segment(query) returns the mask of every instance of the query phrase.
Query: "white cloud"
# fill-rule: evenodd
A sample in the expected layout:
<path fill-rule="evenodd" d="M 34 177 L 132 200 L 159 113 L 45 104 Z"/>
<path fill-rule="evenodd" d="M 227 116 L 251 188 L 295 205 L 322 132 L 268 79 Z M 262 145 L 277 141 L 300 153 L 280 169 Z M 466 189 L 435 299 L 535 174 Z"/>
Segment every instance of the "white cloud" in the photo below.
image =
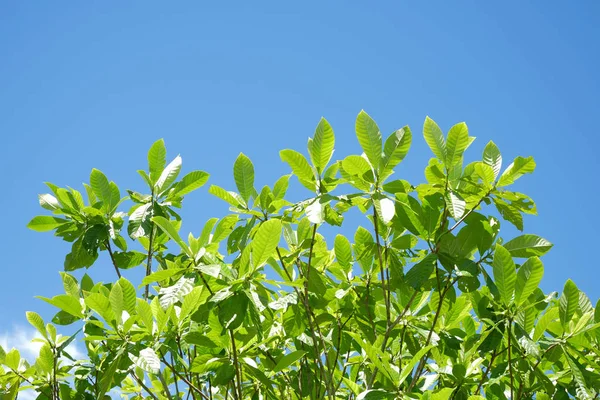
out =
<path fill-rule="evenodd" d="M 0 332 L 0 346 L 7 352 L 14 348 L 18 350 L 22 358 L 26 359 L 30 364 L 34 363 L 43 344 L 40 342 L 31 342 L 35 338 L 42 338 L 41 334 L 32 328 L 20 326 L 15 326 L 9 331 Z M 75 359 L 81 359 L 84 355 L 77 345 L 75 339 L 65 350 Z M 19 393 L 19 400 L 35 400 L 40 394 L 33 390 L 25 390 Z M 66 364 L 71 363 L 69 359 L 62 357 L 61 361 Z"/>
<path fill-rule="evenodd" d="M 42 338 L 41 334 L 32 328 L 20 326 L 14 326 L 11 331 L 0 332 L 0 345 L 6 352 L 15 347 L 19 352 L 22 358 L 27 359 L 30 363 L 34 363 L 39 353 L 42 343 L 37 341 L 32 342 L 32 339 L 37 338 Z M 65 349 L 73 358 L 77 359 L 82 358 L 84 354 L 77 345 L 75 340 Z M 69 360 L 65 358 L 61 358 L 63 362 L 67 363 Z"/>

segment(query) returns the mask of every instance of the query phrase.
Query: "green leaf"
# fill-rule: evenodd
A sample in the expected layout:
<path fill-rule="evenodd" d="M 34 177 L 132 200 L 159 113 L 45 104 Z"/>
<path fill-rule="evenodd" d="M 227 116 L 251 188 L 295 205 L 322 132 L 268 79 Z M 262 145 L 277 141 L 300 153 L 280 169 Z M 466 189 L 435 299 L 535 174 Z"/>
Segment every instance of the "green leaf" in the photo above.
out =
<path fill-rule="evenodd" d="M 382 179 L 386 178 L 391 174 L 393 169 L 404 159 L 410 148 L 412 139 L 412 134 L 409 127 L 405 126 L 391 134 L 385 142 L 383 153 L 379 168 Z"/>
<path fill-rule="evenodd" d="M 45 343 L 40 349 L 39 355 L 36 361 L 36 365 L 43 371 L 46 373 L 50 373 L 52 371 L 54 362 L 54 355 L 48 343 Z"/>
<path fill-rule="evenodd" d="M 136 290 L 132 283 L 123 277 L 121 277 L 118 282 L 118 284 L 121 288 L 122 292 L 124 309 L 131 315 L 135 315 L 137 295 Z"/>
<path fill-rule="evenodd" d="M 119 362 L 121 357 L 121 352 L 119 352 L 115 358 L 109 362 L 108 360 L 103 363 L 103 366 L 99 381 L 99 391 L 96 400 L 103 400 L 106 393 L 112 388 L 114 379 L 114 375 L 119 366 Z M 104 365 L 104 364 L 108 364 L 108 366 Z"/>
<path fill-rule="evenodd" d="M 35 216 L 27 225 L 28 228 L 35 231 L 42 232 L 49 231 L 57 228 L 66 223 L 71 222 L 67 220 L 60 218 L 49 216 Z"/>
<path fill-rule="evenodd" d="M 573 379 L 575 383 L 577 388 L 576 392 L 577 394 L 577 398 L 583 400 L 591 400 L 593 395 L 588 389 L 588 386 L 585 380 L 585 378 L 578 364 L 568 353 L 563 346 L 563 351 L 568 362 L 569 368 L 573 376 Z"/>
<path fill-rule="evenodd" d="M 61 271 L 60 273 L 65 291 L 65 293 L 71 295 L 75 297 L 79 297 L 80 293 L 79 285 L 78 285 L 77 281 L 74 277 L 67 273 Z"/>
<path fill-rule="evenodd" d="M 178 244 L 181 248 L 189 257 L 194 257 L 190 249 L 184 241 L 183 241 L 170 221 L 163 217 L 157 216 L 152 218 L 152 221 L 157 225 L 174 241 Z"/>
<path fill-rule="evenodd" d="M 226 329 L 237 329 L 242 323 L 247 313 L 248 298 L 242 291 L 227 298 L 219 303 L 220 305 L 218 313 L 219 320 L 222 326 Z"/>
<path fill-rule="evenodd" d="M 534 256 L 530 258 L 520 267 L 517 275 L 517 279 L 515 291 L 515 303 L 519 305 L 523 304 L 527 299 L 538 287 L 544 273 L 544 269 L 543 264 L 539 258 Z"/>
<path fill-rule="evenodd" d="M 493 169 L 494 175 L 494 180 L 497 178 L 501 170 L 502 162 L 502 157 L 500 152 L 498 148 L 494 142 L 490 140 L 484 149 L 483 156 L 483 162 L 488 165 Z"/>
<path fill-rule="evenodd" d="M 122 313 L 124 309 L 124 305 L 123 292 L 121 286 L 118 284 L 114 284 L 111 289 L 109 297 L 109 300 L 113 313 L 115 316 L 118 323 L 121 323 L 121 319 Z"/>
<path fill-rule="evenodd" d="M 20 354 L 18 350 L 16 349 L 12 349 L 7 353 L 6 353 L 3 364 L 7 366 L 11 369 L 15 371 L 19 369 L 20 360 L 21 360 Z"/>
<path fill-rule="evenodd" d="M 192 289 L 192 291 L 183 298 L 181 309 L 179 316 L 180 321 L 182 321 L 189 315 L 195 312 L 202 303 L 203 298 L 202 293 L 203 287 L 197 286 Z M 204 296 L 204 300 L 206 300 L 206 296 Z"/>
<path fill-rule="evenodd" d="M 498 187 L 506 186 L 514 183 L 520 177 L 525 174 L 531 173 L 535 170 L 536 164 L 532 156 L 525 158 L 520 156 L 515 159 L 513 163 L 509 165 L 500 178 L 497 184 Z"/>
<path fill-rule="evenodd" d="M 338 234 L 335 238 L 334 245 L 334 249 L 337 261 L 341 265 L 347 270 L 350 266 L 352 261 L 352 254 L 351 245 L 349 241 L 344 235 Z"/>
<path fill-rule="evenodd" d="M 420 289 L 433 273 L 436 267 L 437 257 L 436 255 L 430 253 L 422 260 L 410 268 L 406 274 L 405 278 L 407 283 L 416 290 Z"/>
<path fill-rule="evenodd" d="M 240 153 L 235 162 L 233 171 L 235 183 L 240 194 L 247 204 L 249 200 L 254 193 L 254 167 L 250 159 L 242 153 Z"/>
<path fill-rule="evenodd" d="M 444 136 L 441 130 L 437 124 L 430 118 L 426 117 L 424 124 L 423 130 L 423 134 L 426 142 L 434 154 L 437 158 L 445 163 L 447 158 L 446 155 L 447 154 L 446 143 Z"/>
<path fill-rule="evenodd" d="M 261 224 L 258 229 L 254 237 L 252 244 L 252 256 L 253 264 L 255 268 L 260 266 L 267 261 L 267 260 L 274 252 L 280 240 L 282 227 L 281 221 L 277 219 L 271 219 Z"/>
<path fill-rule="evenodd" d="M 564 330 L 579 307 L 579 290 L 575 284 L 572 280 L 568 279 L 565 284 L 562 294 L 559 301 L 559 316 L 561 324 Z"/>
<path fill-rule="evenodd" d="M 153 327 L 153 317 L 151 308 L 149 304 L 145 301 L 141 299 L 136 299 L 136 313 L 141 319 L 145 327 L 152 333 Z"/>
<path fill-rule="evenodd" d="M 448 169 L 451 168 L 462 160 L 462 156 L 469 144 L 469 138 L 467 125 L 463 122 L 453 126 L 449 131 L 446 148 L 446 155 L 445 164 Z"/>
<path fill-rule="evenodd" d="M 45 323 L 40 315 L 36 313 L 31 311 L 27 311 L 26 313 L 26 317 L 29 323 L 41 333 L 43 337 L 47 338 L 47 332 L 45 327 Z"/>
<path fill-rule="evenodd" d="M 174 190 L 174 194 L 178 196 L 183 196 L 203 186 L 208 180 L 210 175 L 203 171 L 192 171 L 184 176 L 182 180 L 176 185 Z"/>
<path fill-rule="evenodd" d="M 214 195 L 225 201 L 231 205 L 237 208 L 241 206 L 245 206 L 230 192 L 220 187 L 215 185 L 211 185 L 208 191 L 209 193 Z"/>
<path fill-rule="evenodd" d="M 274 198 L 274 200 L 279 200 L 283 199 L 286 193 L 288 188 L 290 175 L 284 175 L 275 182 L 272 193 Z"/>
<path fill-rule="evenodd" d="M 501 216 L 507 221 L 511 223 L 518 229 L 523 232 L 523 218 L 521 212 L 515 207 L 505 202 L 501 199 L 494 197 L 493 200 L 496 207 Z"/>
<path fill-rule="evenodd" d="M 105 175 L 100 171 L 96 169 L 93 169 L 90 176 L 90 185 L 94 193 L 97 197 L 103 204 L 106 210 L 110 210 L 112 207 L 112 194 L 109 181 Z"/>
<path fill-rule="evenodd" d="M 319 174 L 322 173 L 329 162 L 332 156 L 334 149 L 335 139 L 333 129 L 325 118 L 321 118 L 315 132 L 314 136 L 312 140 L 312 144 L 309 148 L 309 154 L 312 161 Z"/>
<path fill-rule="evenodd" d="M 182 302 L 185 296 L 189 294 L 193 290 L 194 286 L 193 279 L 181 277 L 176 283 L 170 286 L 159 290 L 160 306 L 165 310 L 171 306 L 178 302 Z"/>
<path fill-rule="evenodd" d="M 382 137 L 379 128 L 373 119 L 363 110 L 361 110 L 357 117 L 355 125 L 356 135 L 361 146 L 372 166 L 375 168 L 379 168 L 382 152 Z"/>
<path fill-rule="evenodd" d="M 141 350 L 138 357 L 130 354 L 129 356 L 132 361 L 137 366 L 146 372 L 157 375 L 160 371 L 160 367 L 161 363 L 159 358 L 155 351 L 151 348 L 147 348 L 142 350 Z"/>
<path fill-rule="evenodd" d="M 46 302 L 78 318 L 82 318 L 83 316 L 80 303 L 79 298 L 71 295 L 64 294 L 55 296 L 51 299 L 37 296 L 37 297 Z"/>
<path fill-rule="evenodd" d="M 159 177 L 154 186 L 157 193 L 160 193 L 167 189 L 177 178 L 180 172 L 182 164 L 182 158 L 178 155 L 162 172 Z"/>
<path fill-rule="evenodd" d="M 420 349 L 411 359 L 408 364 L 404 366 L 400 374 L 399 379 L 398 386 L 400 386 L 412 372 L 414 368 L 423 356 L 427 354 L 432 348 L 437 346 L 431 345 Z"/>
<path fill-rule="evenodd" d="M 305 351 L 301 350 L 296 350 L 285 355 L 278 361 L 276 365 L 273 369 L 274 372 L 279 372 L 287 368 L 302 358 L 306 353 Z"/>
<path fill-rule="evenodd" d="M 166 163 L 166 149 L 165 144 L 163 139 L 159 139 L 152 145 L 148 153 L 148 161 L 150 176 L 150 181 L 152 185 L 154 185 L 163 171 L 165 167 Z"/>
<path fill-rule="evenodd" d="M 388 392 L 382 389 L 369 389 L 360 393 L 356 398 L 356 400 L 392 400 L 397 398 L 395 394 L 391 392 Z"/>
<path fill-rule="evenodd" d="M 173 268 L 175 269 L 160 270 L 149 275 L 143 278 L 142 282 L 140 287 L 147 285 L 151 283 L 163 281 L 185 270 L 183 269 L 179 269 Z"/>
<path fill-rule="evenodd" d="M 459 219 L 464 215 L 466 206 L 466 202 L 458 193 L 453 191 L 449 191 L 446 200 L 450 214 L 455 220 Z"/>
<path fill-rule="evenodd" d="M 514 262 L 509 252 L 502 245 L 496 244 L 493 262 L 493 274 L 496 286 L 504 303 L 508 305 L 512 302 L 514 298 L 517 275 Z"/>
<path fill-rule="evenodd" d="M 531 234 L 527 234 L 516 237 L 503 245 L 511 254 L 514 257 L 528 258 L 534 256 L 542 256 L 548 252 L 552 248 L 553 244 L 546 240 L 538 236 Z"/>
<path fill-rule="evenodd" d="M 289 164 L 292 170 L 293 174 L 297 176 L 301 184 L 311 191 L 316 191 L 316 179 L 312 169 L 305 157 L 301 154 L 293 150 L 286 149 L 279 152 L 281 160 Z"/>
<path fill-rule="evenodd" d="M 113 254 L 116 263 L 120 269 L 129 269 L 140 265 L 147 259 L 147 255 L 143 253 L 135 251 L 130 251 L 128 252 L 116 252 Z"/>
<path fill-rule="evenodd" d="M 111 305 L 109 299 L 105 295 L 98 293 L 90 293 L 85 299 L 86 306 L 94 311 L 108 322 L 110 323 L 116 318 L 112 310 Z"/>

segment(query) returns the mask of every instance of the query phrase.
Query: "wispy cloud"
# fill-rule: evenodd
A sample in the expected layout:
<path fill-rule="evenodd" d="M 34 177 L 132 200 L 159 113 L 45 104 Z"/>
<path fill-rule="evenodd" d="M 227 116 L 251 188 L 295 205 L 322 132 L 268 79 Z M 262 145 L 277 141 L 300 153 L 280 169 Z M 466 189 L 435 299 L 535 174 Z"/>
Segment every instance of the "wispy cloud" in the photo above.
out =
<path fill-rule="evenodd" d="M 15 347 L 19 352 L 22 358 L 27 359 L 30 363 L 34 363 L 43 344 L 37 341 L 31 341 L 35 338 L 42 338 L 39 332 L 32 328 L 20 326 L 15 326 L 9 331 L 0 332 L 0 345 L 6 352 Z M 65 349 L 73 358 L 77 359 L 82 358 L 84 354 L 78 346 L 75 340 Z M 68 362 L 68 359 L 63 359 L 64 362 Z"/>
<path fill-rule="evenodd" d="M 31 340 L 35 338 L 42 338 L 41 334 L 32 328 L 20 326 L 15 326 L 9 331 L 0 332 L 0 346 L 7 352 L 13 348 L 18 350 L 22 358 L 26 359 L 29 363 L 33 364 L 38 356 L 43 343 Z M 84 355 L 74 340 L 65 350 L 75 359 L 80 359 Z M 19 393 L 19 400 L 35 400 L 40 394 L 33 390 L 25 390 Z M 64 357 L 60 359 L 67 364 L 72 361 Z"/>

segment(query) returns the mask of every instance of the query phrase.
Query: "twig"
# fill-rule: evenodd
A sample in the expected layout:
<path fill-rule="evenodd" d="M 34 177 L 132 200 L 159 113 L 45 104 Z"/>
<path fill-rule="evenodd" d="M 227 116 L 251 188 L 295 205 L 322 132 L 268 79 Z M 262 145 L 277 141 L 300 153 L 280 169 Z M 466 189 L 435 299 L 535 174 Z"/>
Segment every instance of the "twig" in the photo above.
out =
<path fill-rule="evenodd" d="M 237 383 L 238 395 L 238 399 L 241 400 L 243 399 L 242 386 L 240 368 L 237 356 L 237 352 L 233 329 L 229 329 L 232 345 L 232 350 L 233 354 L 235 371 L 236 375 Z"/>
<path fill-rule="evenodd" d="M 105 241 L 105 245 L 108 251 L 113 265 L 117 274 L 118 278 L 121 278 L 121 274 L 118 266 L 114 257 L 109 238 Z"/>

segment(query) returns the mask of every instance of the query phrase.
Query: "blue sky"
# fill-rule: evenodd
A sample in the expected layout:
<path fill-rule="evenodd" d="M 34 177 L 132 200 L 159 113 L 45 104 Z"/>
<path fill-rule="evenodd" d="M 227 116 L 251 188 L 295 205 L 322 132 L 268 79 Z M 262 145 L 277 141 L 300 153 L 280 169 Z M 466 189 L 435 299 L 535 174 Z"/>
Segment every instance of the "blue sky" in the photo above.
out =
<path fill-rule="evenodd" d="M 468 157 L 478 158 L 486 142 L 494 139 L 508 162 L 518 155 L 533 155 L 539 167 L 534 175 L 524 177 L 516 186 L 536 200 L 540 216 L 525 218 L 525 232 L 540 234 L 556 244 L 552 252 L 544 258 L 546 272 L 542 285 L 546 291 L 560 291 L 569 276 L 595 301 L 600 297 L 594 253 L 600 220 L 596 211 L 599 142 L 595 117 L 599 108 L 599 3 L 590 1 L 465 2 L 229 2 L 122 2 L 4 2 L 0 7 L 0 134 L 3 138 L 1 207 L 3 215 L 0 309 L 0 342 L 19 342 L 10 335 L 21 335 L 25 310 L 38 310 L 49 320 L 53 310 L 33 296 L 51 296 L 62 291 L 59 274 L 68 245 L 49 234 L 35 233 L 24 227 L 31 217 L 40 213 L 36 195 L 46 191 L 43 181 L 80 188 L 95 166 L 124 188 L 142 189 L 142 183 L 135 170 L 146 167 L 146 152 L 153 141 L 164 136 L 171 158 L 181 153 L 184 171 L 199 169 L 211 172 L 211 183 L 233 189 L 232 164 L 240 150 L 254 161 L 259 188 L 289 171 L 277 153 L 285 147 L 303 151 L 321 115 L 335 127 L 337 158 L 360 151 L 353 130 L 355 115 L 363 108 L 372 115 L 386 134 L 408 123 L 416 136 L 409 156 L 396 173 L 416 184 L 424 180 L 423 169 L 431 155 L 420 134 L 424 117 L 429 114 L 444 129 L 465 120 L 476 139 Z M 202 189 L 187 197 L 184 230 L 198 233 L 207 218 L 226 215 L 227 207 Z M 104 256 L 92 272 L 97 278 L 112 279 L 112 270 Z"/>

